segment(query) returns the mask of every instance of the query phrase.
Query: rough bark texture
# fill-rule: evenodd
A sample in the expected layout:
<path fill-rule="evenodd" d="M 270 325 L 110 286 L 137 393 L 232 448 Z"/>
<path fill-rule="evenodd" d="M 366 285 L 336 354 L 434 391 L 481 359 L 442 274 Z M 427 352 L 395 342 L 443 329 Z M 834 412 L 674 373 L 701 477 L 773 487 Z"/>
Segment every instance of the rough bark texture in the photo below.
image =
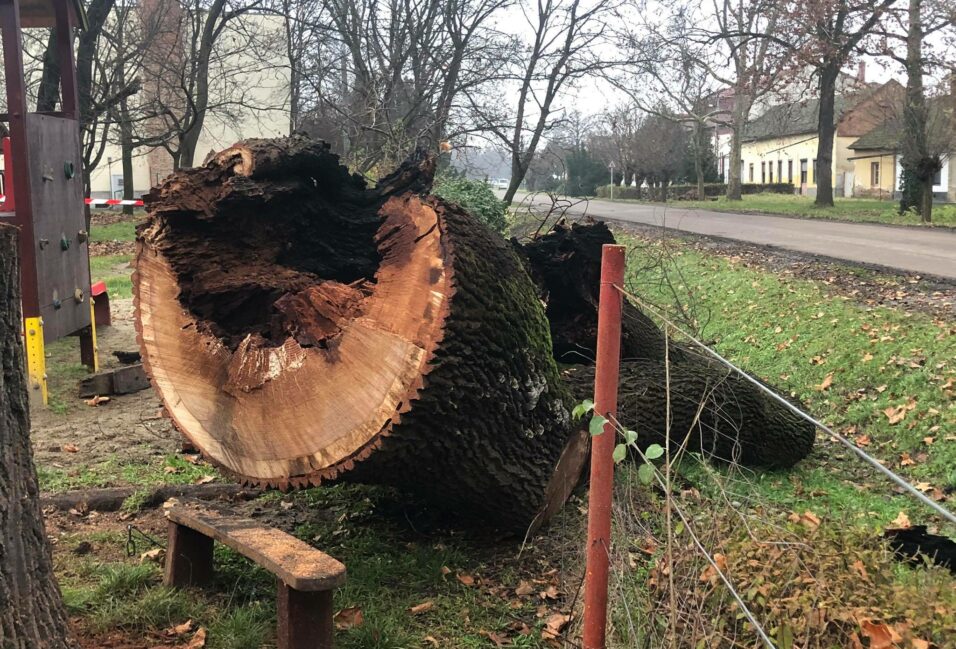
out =
<path fill-rule="evenodd" d="M 60 648 L 73 646 L 69 636 L 68 622 L 53 571 L 52 558 L 42 519 L 37 479 L 29 436 L 30 425 L 28 399 L 21 342 L 21 320 L 16 229 L 0 223 L 0 361 L 2 368 L 0 375 L 0 646 L 4 649 Z"/>
<path fill-rule="evenodd" d="M 430 186 L 433 160 L 411 161 L 371 190 L 344 169 L 324 144 L 295 136 L 279 140 L 249 140 L 217 155 L 205 167 L 178 172 L 147 197 L 148 221 L 140 232 L 134 285 L 144 364 L 179 429 L 210 459 L 246 482 L 285 488 L 335 479 L 385 483 L 414 491 L 465 516 L 520 531 L 537 524 L 561 504 L 579 476 L 587 441 L 572 429 L 569 416 L 570 394 L 560 379 L 552 354 L 548 326 L 534 287 L 512 247 L 461 209 L 420 194 Z"/>
<path fill-rule="evenodd" d="M 695 350 L 671 340 L 666 353 L 671 365 L 671 443 L 678 448 L 687 437 L 687 448 L 713 458 L 764 467 L 790 467 L 809 453 L 815 438 L 815 428 L 745 380 Z M 615 241 L 605 223 L 567 225 L 560 223 L 552 232 L 520 248 L 546 307 L 556 356 L 561 362 L 579 365 L 568 372 L 568 379 L 578 401 L 593 395 L 593 360 L 596 335 L 601 246 Z M 623 424 L 639 432 L 639 444 L 664 443 L 666 431 L 665 337 L 656 324 L 636 307 L 625 300 L 622 327 L 622 362 L 619 399 L 619 419 Z"/>
<path fill-rule="evenodd" d="M 835 104 L 836 82 L 840 69 L 838 64 L 832 63 L 818 69 L 819 81 L 819 98 L 817 166 L 813 173 L 817 190 L 815 205 L 821 207 L 833 207 L 833 147 L 836 128 L 835 123 Z"/>

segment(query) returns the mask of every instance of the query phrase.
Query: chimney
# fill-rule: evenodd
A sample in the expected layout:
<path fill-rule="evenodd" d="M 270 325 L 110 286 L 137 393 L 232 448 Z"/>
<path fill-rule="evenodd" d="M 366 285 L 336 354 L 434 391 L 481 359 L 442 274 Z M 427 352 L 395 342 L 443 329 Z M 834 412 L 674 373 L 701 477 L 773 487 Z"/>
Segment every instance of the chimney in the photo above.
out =
<path fill-rule="evenodd" d="M 857 79 L 858 83 L 862 84 L 866 82 L 865 74 L 865 70 L 866 66 L 865 61 L 861 60 L 858 65 L 858 70 Z"/>

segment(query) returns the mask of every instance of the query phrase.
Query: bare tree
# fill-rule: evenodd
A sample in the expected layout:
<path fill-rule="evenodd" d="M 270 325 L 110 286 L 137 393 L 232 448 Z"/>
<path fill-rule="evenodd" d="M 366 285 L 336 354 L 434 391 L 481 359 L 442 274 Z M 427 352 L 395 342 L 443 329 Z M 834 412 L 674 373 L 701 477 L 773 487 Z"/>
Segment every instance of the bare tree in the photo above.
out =
<path fill-rule="evenodd" d="M 949 69 L 951 75 L 956 68 L 951 63 L 950 39 L 938 38 L 944 30 L 952 32 L 956 19 L 956 3 L 952 0 L 908 0 L 904 8 L 897 8 L 889 12 L 886 27 L 881 33 L 884 38 L 883 53 L 903 67 L 907 78 L 905 97 L 900 118 L 902 134 L 900 144 L 903 185 L 900 206 L 901 213 L 913 208 L 920 214 L 922 222 L 931 222 L 933 203 L 933 178 L 942 168 L 944 156 L 952 152 L 956 139 L 956 121 L 952 114 L 953 106 L 943 106 L 939 100 L 931 106 L 927 99 L 924 78 L 929 71 Z M 950 97 L 950 102 L 956 101 L 956 97 Z"/>
<path fill-rule="evenodd" d="M 789 0 L 780 18 L 780 26 L 775 33 L 747 34 L 751 36 L 770 39 L 788 50 L 793 60 L 792 73 L 797 74 L 807 67 L 811 68 L 816 76 L 819 101 L 817 167 L 816 181 L 817 189 L 815 204 L 820 207 L 833 207 L 832 161 L 836 126 L 835 99 L 837 82 L 842 69 L 856 55 L 866 49 L 867 39 L 873 36 L 885 16 L 896 0 Z"/>
<path fill-rule="evenodd" d="M 377 176 L 377 167 L 390 167 L 417 147 L 438 151 L 444 142 L 474 129 L 465 117 L 466 106 L 459 101 L 463 91 L 471 91 L 499 77 L 502 39 L 490 26 L 491 18 L 513 0 L 322 0 L 322 20 L 328 24 L 327 41 L 305 51 L 302 80 L 314 102 L 304 122 L 308 129 L 336 142 L 348 163 L 359 171 Z"/>
<path fill-rule="evenodd" d="M 530 165 L 545 133 L 555 123 L 556 101 L 567 88 L 583 77 L 603 70 L 614 64 L 600 52 L 600 46 L 607 42 L 607 22 L 616 6 L 613 0 L 538 0 L 534 2 L 527 0 L 520 5 L 525 19 L 532 31 L 529 43 L 519 43 L 515 48 L 513 81 L 519 86 L 513 113 L 501 109 L 500 105 L 488 106 L 473 100 L 472 104 L 479 127 L 501 142 L 511 154 L 511 178 L 503 200 L 510 204 Z"/>
<path fill-rule="evenodd" d="M 90 176 L 102 158 L 113 121 L 112 116 L 116 106 L 140 90 L 139 80 L 134 77 L 120 78 L 116 74 L 122 55 L 116 47 L 112 31 L 123 24 L 125 14 L 130 10 L 114 0 L 92 0 L 87 9 L 88 29 L 76 32 L 76 63 L 78 104 L 83 162 L 84 183 L 87 193 L 90 188 Z M 37 111 L 54 111 L 61 100 L 59 95 L 60 73 L 57 62 L 55 30 L 51 29 L 42 56 L 42 71 L 37 93 Z"/>
<path fill-rule="evenodd" d="M 730 115 L 718 114 L 715 119 L 731 128 L 731 139 L 727 195 L 729 200 L 741 200 L 742 171 L 741 164 L 742 136 L 755 102 L 775 89 L 776 72 L 780 69 L 782 48 L 766 36 L 776 33 L 783 4 L 774 0 L 712 0 L 713 14 L 700 21 L 690 37 L 703 44 L 722 43 L 729 66 L 706 65 L 713 77 L 732 90 Z"/>
<path fill-rule="evenodd" d="M 161 147 L 171 155 L 174 169 L 194 165 L 198 141 L 208 119 L 236 122 L 243 110 L 270 109 L 272 105 L 261 105 L 252 99 L 255 89 L 250 87 L 250 79 L 270 68 L 271 62 L 255 49 L 258 28 L 254 21 L 246 19 L 259 9 L 261 0 L 166 0 L 148 0 L 137 5 L 142 23 L 154 26 L 155 35 L 144 56 L 142 67 L 143 89 L 134 105 L 129 106 L 133 147 Z"/>
<path fill-rule="evenodd" d="M 637 109 L 685 126 L 690 130 L 698 197 L 703 200 L 705 180 L 705 161 L 710 155 L 712 135 L 715 127 L 724 116 L 724 109 L 716 102 L 721 85 L 711 72 L 718 66 L 709 51 L 713 47 L 693 41 L 692 31 L 696 16 L 678 10 L 661 24 L 645 22 L 636 29 L 624 33 L 622 47 L 628 54 L 628 64 L 606 76 L 615 87 L 627 94 Z"/>

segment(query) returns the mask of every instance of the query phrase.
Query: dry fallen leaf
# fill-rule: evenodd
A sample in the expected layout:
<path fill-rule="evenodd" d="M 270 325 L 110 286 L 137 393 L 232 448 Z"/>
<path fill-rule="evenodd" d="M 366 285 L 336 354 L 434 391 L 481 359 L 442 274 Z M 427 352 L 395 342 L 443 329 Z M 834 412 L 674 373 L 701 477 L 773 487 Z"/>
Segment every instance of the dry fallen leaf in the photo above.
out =
<path fill-rule="evenodd" d="M 205 647 L 207 632 L 205 627 L 200 627 L 190 641 L 186 649 L 200 649 Z"/>
<path fill-rule="evenodd" d="M 521 580 L 518 586 L 515 590 L 515 594 L 522 597 L 530 595 L 534 592 L 534 588 L 532 584 L 525 580 Z"/>
<path fill-rule="evenodd" d="M 819 391 L 824 391 L 828 390 L 831 386 L 833 382 L 833 372 L 827 374 L 822 383 L 818 388 Z"/>
<path fill-rule="evenodd" d="M 194 483 L 198 485 L 210 483 L 215 480 L 215 477 L 211 475 L 206 475 L 197 479 Z"/>
<path fill-rule="evenodd" d="M 106 396 L 97 396 L 85 401 L 86 405 L 93 407 L 96 407 L 102 404 L 108 403 L 110 401 L 110 397 Z"/>
<path fill-rule="evenodd" d="M 170 627 L 164 631 L 164 634 L 168 636 L 177 636 L 186 634 L 192 630 L 193 622 L 191 619 L 181 624 Z"/>
<path fill-rule="evenodd" d="M 856 445 L 862 447 L 870 445 L 871 441 L 869 436 L 864 434 L 855 438 Z"/>
<path fill-rule="evenodd" d="M 155 548 L 142 553 L 140 557 L 141 562 L 150 561 L 161 562 L 165 554 L 165 550 L 162 548 Z"/>
<path fill-rule="evenodd" d="M 417 615 L 428 611 L 435 607 L 433 601 L 426 601 L 422 603 L 414 606 L 409 609 L 409 612 L 414 615 Z"/>
<path fill-rule="evenodd" d="M 541 633 L 541 638 L 547 640 L 555 639 L 560 636 L 561 632 L 567 627 L 571 620 L 571 616 L 560 613 L 556 613 L 548 617 L 545 626 Z"/>
<path fill-rule="evenodd" d="M 558 599 L 560 593 L 555 585 L 550 585 L 544 590 L 538 593 L 541 599 Z"/>
<path fill-rule="evenodd" d="M 62 450 L 69 453 L 76 453 L 80 450 L 76 445 L 69 443 L 62 445 Z"/>
<path fill-rule="evenodd" d="M 814 531 L 820 525 L 821 521 L 818 516 L 811 511 L 807 510 L 802 514 L 798 514 L 794 512 L 791 513 L 788 518 L 791 522 L 797 523 L 805 526 Z"/>
<path fill-rule="evenodd" d="M 438 648 L 440 645 L 437 639 L 436 639 L 432 636 L 428 635 L 430 636 L 425 636 L 424 641 L 429 643 L 430 644 L 434 647 Z"/>
<path fill-rule="evenodd" d="M 908 452 L 903 452 L 900 457 L 900 466 L 910 466 L 916 464 L 915 460 L 913 460 Z"/>
<path fill-rule="evenodd" d="M 718 578 L 717 568 L 722 572 L 726 574 L 728 565 L 726 556 L 720 553 L 715 553 L 713 557 L 717 567 L 716 569 L 713 564 L 708 564 L 704 571 L 701 574 L 699 579 L 703 582 L 716 582 Z"/>
<path fill-rule="evenodd" d="M 895 407 L 891 406 L 884 409 L 883 412 L 886 416 L 890 425 L 894 425 L 902 421 L 905 417 L 907 411 L 905 406 Z"/>
<path fill-rule="evenodd" d="M 510 639 L 508 636 L 496 633 L 497 632 L 489 632 L 485 630 L 480 630 L 478 634 L 487 637 L 493 642 L 496 647 L 502 647 L 510 644 Z"/>
<path fill-rule="evenodd" d="M 860 626 L 862 635 L 869 640 L 868 649 L 889 649 L 902 640 L 901 636 L 897 633 L 893 627 L 884 623 L 864 619 L 860 621 Z"/>
<path fill-rule="evenodd" d="M 912 638 L 911 642 L 913 649 L 930 649 L 931 643 L 928 641 L 918 638 Z"/>
<path fill-rule="evenodd" d="M 452 572 L 451 569 L 446 566 L 442 566 L 440 570 L 442 575 L 446 576 Z"/>
<path fill-rule="evenodd" d="M 364 620 L 363 613 L 361 609 L 357 607 L 351 607 L 343 609 L 336 613 L 333 619 L 335 628 L 339 630 L 347 630 L 356 627 L 361 626 Z"/>
<path fill-rule="evenodd" d="M 473 576 L 466 574 L 461 574 L 461 573 L 457 575 L 458 581 L 464 585 L 469 587 L 475 585 L 475 579 Z"/>
<path fill-rule="evenodd" d="M 857 559 L 851 566 L 855 572 L 857 572 L 865 581 L 869 581 L 868 573 L 862 561 Z"/>
<path fill-rule="evenodd" d="M 907 528 L 911 527 L 911 523 L 908 517 L 904 511 L 900 511 L 897 517 L 889 525 L 893 528 Z"/>

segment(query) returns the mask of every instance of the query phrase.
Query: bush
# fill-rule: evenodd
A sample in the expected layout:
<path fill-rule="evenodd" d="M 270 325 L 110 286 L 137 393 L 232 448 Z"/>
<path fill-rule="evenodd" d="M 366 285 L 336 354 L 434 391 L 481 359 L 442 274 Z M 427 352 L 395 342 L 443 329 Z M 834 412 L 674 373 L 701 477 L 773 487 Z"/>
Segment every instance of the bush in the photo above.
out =
<path fill-rule="evenodd" d="M 490 186 L 484 181 L 472 180 L 458 175 L 442 175 L 436 179 L 433 189 L 434 194 L 449 202 L 456 203 L 497 232 L 503 233 L 507 225 L 505 204 L 496 197 Z"/>
<path fill-rule="evenodd" d="M 613 193 L 615 198 L 630 199 L 659 200 L 660 194 L 659 188 L 653 187 L 621 187 L 615 186 Z M 742 194 L 776 193 L 783 194 L 794 194 L 794 185 L 790 183 L 772 183 L 766 184 L 744 183 L 742 187 Z M 668 186 L 668 200 L 697 200 L 697 184 L 674 184 Z M 728 184 L 722 183 L 705 183 L 704 188 L 705 197 L 718 197 L 726 194 Z M 610 195 L 610 186 L 606 185 L 597 188 L 597 197 L 607 199 Z"/>

